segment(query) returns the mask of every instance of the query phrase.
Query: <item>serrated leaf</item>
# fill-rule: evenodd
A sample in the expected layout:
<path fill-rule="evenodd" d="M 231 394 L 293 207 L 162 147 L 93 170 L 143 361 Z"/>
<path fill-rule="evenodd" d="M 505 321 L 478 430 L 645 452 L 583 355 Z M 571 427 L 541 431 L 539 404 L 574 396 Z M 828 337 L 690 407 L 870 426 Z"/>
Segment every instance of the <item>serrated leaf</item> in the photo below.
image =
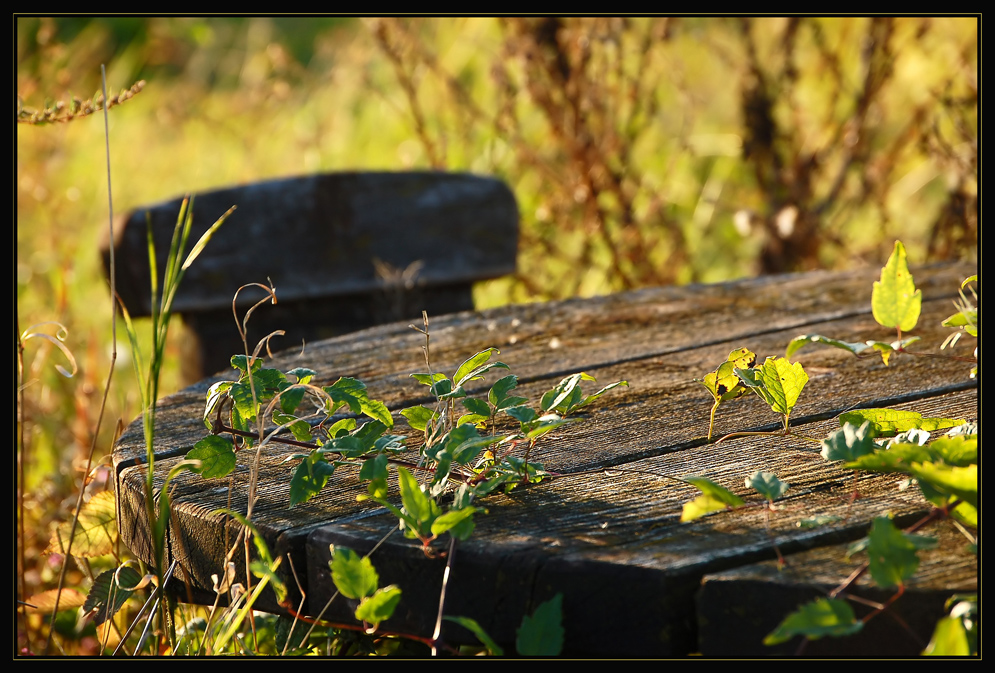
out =
<path fill-rule="evenodd" d="M 29 614 L 46 614 L 50 615 L 56 604 L 56 597 L 59 592 L 56 588 L 31 595 L 24 601 L 29 605 L 24 607 L 24 611 Z M 60 612 L 77 609 L 83 606 L 87 600 L 87 596 L 78 590 L 66 587 L 62 589 L 58 604 Z"/>
<path fill-rule="evenodd" d="M 230 474 L 236 465 L 236 455 L 232 443 L 225 438 L 215 435 L 210 435 L 197 442 L 187 454 L 185 458 L 200 461 L 200 467 L 191 468 L 193 472 L 200 474 L 206 479 L 224 477 Z"/>
<path fill-rule="evenodd" d="M 361 557 L 349 548 L 331 545 L 332 558 L 329 564 L 334 585 L 345 596 L 352 599 L 361 599 L 371 595 L 377 590 L 379 576 L 368 557 Z"/>
<path fill-rule="evenodd" d="M 896 241 L 894 249 L 881 273 L 881 279 L 874 282 L 872 293 L 872 313 L 877 322 L 886 328 L 896 328 L 904 332 L 911 331 L 916 326 L 921 311 L 922 291 L 917 290 L 907 264 L 907 254 L 901 241 Z"/>
<path fill-rule="evenodd" d="M 768 397 L 768 402 L 774 411 L 785 416 L 789 416 L 801 392 L 808 380 L 808 376 L 801 364 L 797 363 L 792 364 L 784 358 L 768 357 L 760 368 L 760 376 Z"/>
<path fill-rule="evenodd" d="M 821 455 L 824 460 L 831 461 L 854 461 L 865 455 L 873 453 L 875 449 L 874 439 L 875 435 L 872 424 L 865 420 L 860 426 L 854 425 L 849 422 L 845 423 L 841 429 L 834 432 L 821 443 L 822 448 Z"/>
<path fill-rule="evenodd" d="M 954 427 L 967 422 L 963 419 L 925 418 L 918 412 L 885 408 L 881 409 L 866 409 L 847 412 L 840 415 L 840 425 L 847 423 L 858 425 L 867 420 L 873 424 L 877 436 L 884 436 L 906 431 L 917 428 L 932 432 L 940 429 Z"/>
<path fill-rule="evenodd" d="M 782 497 L 789 487 L 789 484 L 779 479 L 775 474 L 767 472 L 756 471 L 753 475 L 745 480 L 745 485 L 755 490 L 768 500 L 773 501 Z"/>
<path fill-rule="evenodd" d="M 529 407 L 524 405 L 505 409 L 505 413 L 511 416 L 523 424 L 532 422 L 538 417 L 535 411 Z"/>
<path fill-rule="evenodd" d="M 290 508 L 307 501 L 316 496 L 327 483 L 335 468 L 336 467 L 325 460 L 322 452 L 315 450 L 304 459 L 295 471 L 290 483 Z"/>
<path fill-rule="evenodd" d="M 896 528 L 888 517 L 875 517 L 868 538 L 867 550 L 869 558 L 870 571 L 872 578 L 878 586 L 885 589 L 902 584 L 915 573 L 919 565 L 917 548 L 923 548 L 930 543 L 913 539 L 923 537 L 906 534 Z"/>
<path fill-rule="evenodd" d="M 767 646 L 779 644 L 799 635 L 804 636 L 811 641 L 826 636 L 844 636 L 853 634 L 861 630 L 863 623 L 857 620 L 850 605 L 845 600 L 821 598 L 805 604 L 784 619 L 775 630 L 766 636 L 763 642 Z"/>
<path fill-rule="evenodd" d="M 562 625 L 562 594 L 558 593 L 551 599 L 540 604 L 536 609 L 531 617 L 526 615 L 516 633 L 516 651 L 523 656 L 556 656 L 560 654 L 563 646 L 564 632 Z"/>
<path fill-rule="evenodd" d="M 361 601 L 355 612 L 355 617 L 359 620 L 370 625 L 375 630 L 381 622 L 391 618 L 401 598 L 401 589 L 394 584 L 389 586 L 376 590 L 373 595 Z"/>
<path fill-rule="evenodd" d="M 109 554 L 114 550 L 114 544 L 117 534 L 115 500 L 114 493 L 110 491 L 101 491 L 92 496 L 83 506 L 80 511 L 71 547 L 71 554 L 78 558 L 92 558 Z M 72 521 L 67 521 L 60 524 L 53 533 L 48 547 L 44 553 L 64 553 L 67 547 Z"/>

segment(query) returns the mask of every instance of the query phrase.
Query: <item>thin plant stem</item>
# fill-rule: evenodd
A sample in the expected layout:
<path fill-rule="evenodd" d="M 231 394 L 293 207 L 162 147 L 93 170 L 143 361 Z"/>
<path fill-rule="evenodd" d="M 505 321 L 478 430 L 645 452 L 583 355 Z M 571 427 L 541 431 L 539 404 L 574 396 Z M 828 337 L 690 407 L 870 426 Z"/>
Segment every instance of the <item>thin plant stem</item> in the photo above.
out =
<path fill-rule="evenodd" d="M 112 349 L 111 360 L 95 427 L 78 495 L 66 549 L 62 562 L 57 590 L 52 612 L 52 625 L 49 630 L 45 653 L 49 652 L 56 617 L 64 584 L 68 560 L 83 503 L 87 480 L 90 470 L 109 393 L 117 355 L 116 346 L 116 286 L 114 248 L 112 243 L 109 247 L 112 325 Z M 110 241 L 114 241 L 113 220 L 113 204 L 111 182 L 111 171 L 109 141 L 109 128 L 107 106 L 103 108 L 105 139 L 106 170 L 108 189 L 108 205 Z M 101 72 L 103 96 L 107 101 L 105 65 L 101 64 Z"/>

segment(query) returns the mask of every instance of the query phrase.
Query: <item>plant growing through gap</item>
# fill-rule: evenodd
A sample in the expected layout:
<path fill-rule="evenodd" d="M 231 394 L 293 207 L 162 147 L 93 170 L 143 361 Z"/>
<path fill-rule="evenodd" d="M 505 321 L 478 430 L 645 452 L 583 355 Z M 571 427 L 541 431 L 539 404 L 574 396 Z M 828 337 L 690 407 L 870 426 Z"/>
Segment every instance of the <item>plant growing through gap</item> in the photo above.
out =
<path fill-rule="evenodd" d="M 919 566 L 917 551 L 936 543 L 913 532 L 940 518 L 951 518 L 976 551 L 976 536 L 969 529 L 978 529 L 978 426 L 963 419 L 927 418 L 918 412 L 887 409 L 867 409 L 845 412 L 839 416 L 841 428 L 822 441 L 822 459 L 843 462 L 843 467 L 857 471 L 905 474 L 932 507 L 928 515 L 904 532 L 897 529 L 886 516 L 874 520 L 867 537 L 852 546 L 847 556 L 866 550 L 870 559 L 827 597 L 806 604 L 790 615 L 763 641 L 772 646 L 801 634 L 807 641 L 827 636 L 844 636 L 859 632 L 868 621 L 885 610 L 904 593 L 906 583 Z M 887 367 L 892 354 L 930 355 L 906 350 L 918 337 L 901 337 L 916 327 L 921 310 L 922 297 L 908 269 L 904 246 L 897 240 L 893 252 L 872 290 L 872 312 L 879 325 L 896 330 L 897 340 L 890 342 L 871 340 L 858 344 L 816 334 L 799 335 L 788 344 L 785 359 L 769 358 L 761 368 L 754 367 L 755 355 L 746 347 L 733 350 L 725 361 L 699 381 L 713 397 L 708 436 L 710 442 L 717 406 L 753 390 L 783 417 L 784 430 L 780 433 L 735 432 L 717 441 L 740 435 L 789 434 L 788 416 L 808 378 L 799 362 L 791 366 L 786 359 L 808 343 L 823 343 L 852 352 L 859 358 L 877 352 Z M 941 619 L 924 654 L 969 654 L 977 651 L 977 597 L 951 599 L 949 616 Z M 693 476 L 682 479 L 703 493 L 685 506 L 680 521 L 690 521 L 713 512 L 747 505 L 739 496 L 706 478 Z M 836 597 L 867 570 L 878 587 L 897 589 L 894 596 L 859 620 L 848 603 Z M 945 349 L 965 335 L 978 338 L 980 322 L 975 289 L 969 288 L 974 301 L 968 300 L 963 290 L 979 279 L 976 274 L 962 281 L 955 313 L 942 324 L 959 330 L 940 346 Z M 774 476 L 759 472 L 745 482 L 766 496 L 765 517 L 788 487 Z M 971 377 L 977 377 L 977 348 L 973 359 L 946 357 L 972 362 Z M 815 516 L 801 523 L 811 527 L 830 522 Z M 948 429 L 946 435 L 930 441 L 931 433 Z M 784 560 L 774 545 L 780 564 Z"/>

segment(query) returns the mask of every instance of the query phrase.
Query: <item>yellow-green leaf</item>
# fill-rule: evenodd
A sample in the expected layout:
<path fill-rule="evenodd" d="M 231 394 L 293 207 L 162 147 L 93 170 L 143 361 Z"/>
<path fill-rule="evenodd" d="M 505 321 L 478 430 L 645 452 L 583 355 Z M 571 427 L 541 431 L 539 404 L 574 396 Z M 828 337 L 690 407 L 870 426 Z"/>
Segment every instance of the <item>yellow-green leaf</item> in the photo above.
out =
<path fill-rule="evenodd" d="M 901 241 L 896 241 L 894 249 L 886 265 L 882 270 L 880 280 L 874 282 L 872 293 L 872 310 L 875 320 L 884 327 L 897 328 L 903 332 L 908 332 L 916 326 L 921 311 L 922 291 L 917 290 L 907 264 L 907 254 Z"/>

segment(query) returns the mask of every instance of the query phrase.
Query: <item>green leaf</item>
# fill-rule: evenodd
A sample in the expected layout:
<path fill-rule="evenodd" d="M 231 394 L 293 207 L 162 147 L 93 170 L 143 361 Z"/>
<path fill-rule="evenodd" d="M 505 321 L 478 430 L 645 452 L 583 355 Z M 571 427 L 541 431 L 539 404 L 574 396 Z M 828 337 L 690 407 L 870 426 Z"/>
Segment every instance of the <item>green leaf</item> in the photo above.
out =
<path fill-rule="evenodd" d="M 431 529 L 431 533 L 437 536 L 449 531 L 457 539 L 466 540 L 474 529 L 472 518 L 477 508 L 471 506 L 456 510 L 451 510 L 441 515 L 432 522 Z"/>
<path fill-rule="evenodd" d="M 728 509 L 728 504 L 717 498 L 710 495 L 704 494 L 683 505 L 680 520 L 681 523 L 689 522 L 713 512 Z"/>
<path fill-rule="evenodd" d="M 218 404 L 226 395 L 234 382 L 230 381 L 219 381 L 211 386 L 207 393 L 207 399 L 204 416 L 207 427 L 210 428 L 211 424 L 209 418 L 215 410 Z"/>
<path fill-rule="evenodd" d="M 473 633 L 487 649 L 489 653 L 494 656 L 503 656 L 504 652 L 502 648 L 496 644 L 493 640 L 475 620 L 471 618 L 458 616 L 444 616 L 443 619 L 449 621 L 459 624 Z"/>
<path fill-rule="evenodd" d="M 527 398 L 508 395 L 510 391 L 516 387 L 518 383 L 518 378 L 514 375 L 508 375 L 495 382 L 489 391 L 488 396 L 488 401 L 494 406 L 496 410 L 502 410 L 511 407 L 518 406 L 527 402 Z"/>
<path fill-rule="evenodd" d="M 228 440 L 216 435 L 210 435 L 197 442 L 187 454 L 185 458 L 200 461 L 200 467 L 195 467 L 191 469 L 205 478 L 216 478 L 228 476 L 234 469 L 236 464 L 236 455 L 232 443 Z"/>
<path fill-rule="evenodd" d="M 681 522 L 688 522 L 710 513 L 745 504 L 743 500 L 725 488 L 704 477 L 686 477 L 682 479 L 702 491 L 702 495 L 692 501 L 685 504 L 682 509 Z"/>
<path fill-rule="evenodd" d="M 115 615 L 134 592 L 134 588 L 138 586 L 142 579 L 142 575 L 128 565 L 101 573 L 94 581 L 88 593 L 83 606 L 84 613 L 95 611 L 94 624 L 99 625 Z"/>
<path fill-rule="evenodd" d="M 387 408 L 381 401 L 369 399 L 365 384 L 358 380 L 350 377 L 343 377 L 330 386 L 323 388 L 332 400 L 327 406 L 326 412 L 331 416 L 342 405 L 348 406 L 351 412 L 357 414 L 362 413 L 373 419 L 379 421 L 389 428 L 393 426 L 393 418 Z"/>
<path fill-rule="evenodd" d="M 529 407 L 524 405 L 505 409 L 505 412 L 523 424 L 529 423 L 533 421 L 538 417 L 535 411 Z"/>
<path fill-rule="evenodd" d="M 402 410 L 400 413 L 407 419 L 409 424 L 413 429 L 425 432 L 429 424 L 435 420 L 438 416 L 434 411 L 424 406 L 421 405 Z"/>
<path fill-rule="evenodd" d="M 461 401 L 462 405 L 472 414 L 473 414 L 489 418 L 491 410 L 489 406 L 485 401 L 473 398 L 466 398 Z"/>
<path fill-rule="evenodd" d="M 789 487 L 789 484 L 777 478 L 773 473 L 756 471 L 753 475 L 745 480 L 745 485 L 759 492 L 763 497 L 769 501 L 773 501 L 782 497 Z"/>
<path fill-rule="evenodd" d="M 704 477 L 689 476 L 682 479 L 684 481 L 696 487 L 706 495 L 711 496 L 732 507 L 737 507 L 746 504 L 741 498 L 727 489 Z"/>
<path fill-rule="evenodd" d="M 404 510 L 419 524 L 419 533 L 423 524 L 431 521 L 433 517 L 432 502 L 422 491 L 418 482 L 405 467 L 398 467 L 398 478 Z"/>
<path fill-rule="evenodd" d="M 239 370 L 243 375 L 247 373 L 248 369 L 248 365 L 249 357 L 243 354 L 235 355 L 230 360 L 232 368 Z M 261 368 L 263 363 L 261 358 L 255 358 L 252 365 L 252 371 L 257 371 Z"/>
<path fill-rule="evenodd" d="M 857 355 L 871 347 L 869 344 L 848 342 L 817 334 L 798 335 L 791 341 L 786 349 L 785 358 L 789 358 L 804 346 L 810 343 L 821 343 L 841 349 L 846 350 Z"/>
<path fill-rule="evenodd" d="M 289 375 L 293 375 L 297 380 L 299 384 L 304 385 L 309 384 L 313 377 L 317 375 L 317 372 L 311 369 L 302 367 L 297 367 L 285 372 Z"/>
<path fill-rule="evenodd" d="M 380 454 L 375 457 L 365 460 L 360 470 L 359 476 L 361 480 L 369 480 L 368 491 L 369 495 L 376 498 L 385 498 L 387 495 L 388 468 L 388 456 L 385 454 Z"/>
<path fill-rule="evenodd" d="M 875 448 L 873 425 L 865 420 L 859 427 L 849 422 L 845 423 L 841 429 L 834 432 L 826 439 L 821 442 L 822 449 L 821 455 L 825 461 L 853 461 L 863 456 L 874 452 Z"/>
<path fill-rule="evenodd" d="M 969 646 L 967 632 L 961 620 L 953 617 L 944 617 L 938 621 L 928 645 L 922 653 L 925 656 L 970 656 L 972 653 Z"/>
<path fill-rule="evenodd" d="M 760 376 L 767 394 L 767 400 L 774 411 L 788 417 L 808 379 L 808 375 L 800 363 L 791 364 L 788 360 L 774 357 L 768 357 L 760 368 Z"/>
<path fill-rule="evenodd" d="M 564 378 L 552 389 L 543 395 L 540 402 L 540 408 L 544 411 L 555 409 L 571 397 L 581 380 L 587 380 L 594 381 L 595 379 L 583 372 L 581 372 Z M 574 403 L 579 401 L 581 394 L 579 390 L 577 390 Z"/>
<path fill-rule="evenodd" d="M 350 549 L 341 546 L 329 545 L 332 556 L 329 566 L 332 573 L 332 580 L 339 592 L 348 598 L 355 599 L 361 599 L 372 595 L 377 589 L 379 577 L 376 571 L 368 557 L 361 557 Z"/>
<path fill-rule="evenodd" d="M 882 409 L 865 409 L 846 412 L 840 415 L 841 426 L 847 423 L 859 425 L 865 421 L 871 422 L 874 426 L 876 436 L 885 436 L 918 428 L 931 432 L 940 429 L 954 427 L 967 422 L 963 419 L 925 418 L 918 412 L 884 408 Z"/>
<path fill-rule="evenodd" d="M 326 461 L 321 451 L 314 450 L 301 463 L 295 471 L 290 483 L 290 508 L 307 501 L 316 496 L 327 483 L 336 466 Z"/>
<path fill-rule="evenodd" d="M 952 466 L 935 463 L 913 463 L 909 471 L 919 482 L 921 489 L 924 485 L 939 491 L 960 499 L 977 509 L 978 503 L 978 468 L 976 464 L 964 467 Z"/>
<path fill-rule="evenodd" d="M 928 542 L 929 538 L 907 534 L 896 528 L 888 517 L 877 517 L 872 524 L 867 547 L 871 575 L 876 584 L 885 589 L 902 584 L 915 573 L 919 565 L 917 550 L 936 543 Z"/>
<path fill-rule="evenodd" d="M 306 392 L 305 388 L 298 386 L 289 386 L 281 387 L 280 402 L 280 406 L 282 411 L 287 414 L 292 414 L 300 404 Z"/>
<path fill-rule="evenodd" d="M 391 617 L 401 598 L 401 589 L 394 585 L 389 586 L 376 590 L 372 596 L 362 599 L 355 612 L 355 617 L 359 620 L 371 625 L 373 629 L 377 628 L 380 622 L 387 620 Z"/>
<path fill-rule="evenodd" d="M 882 270 L 880 280 L 874 282 L 872 293 L 872 310 L 875 320 L 884 327 L 898 329 L 903 332 L 911 331 L 916 326 L 921 311 L 922 291 L 917 289 L 908 268 L 905 249 L 900 241 L 896 241 L 894 249 L 886 265 Z"/>
<path fill-rule="evenodd" d="M 516 633 L 516 651 L 523 656 L 556 656 L 560 654 L 563 646 L 564 632 L 562 625 L 562 594 L 558 593 L 551 599 L 539 605 L 531 617 L 526 615 Z"/>
<path fill-rule="evenodd" d="M 821 598 L 801 606 L 782 621 L 776 629 L 765 637 L 764 644 L 769 646 L 784 642 L 798 635 L 802 635 L 811 641 L 826 636 L 844 636 L 853 634 L 861 630 L 863 623 L 857 620 L 850 605 L 845 600 Z"/>
<path fill-rule="evenodd" d="M 492 354 L 500 354 L 496 348 L 489 348 L 485 350 L 477 353 L 469 358 L 460 365 L 453 378 L 454 384 L 457 388 L 462 387 L 464 383 L 474 380 L 482 378 L 482 374 L 492 368 L 500 368 L 509 369 L 508 365 L 500 362 L 487 363 Z"/>

